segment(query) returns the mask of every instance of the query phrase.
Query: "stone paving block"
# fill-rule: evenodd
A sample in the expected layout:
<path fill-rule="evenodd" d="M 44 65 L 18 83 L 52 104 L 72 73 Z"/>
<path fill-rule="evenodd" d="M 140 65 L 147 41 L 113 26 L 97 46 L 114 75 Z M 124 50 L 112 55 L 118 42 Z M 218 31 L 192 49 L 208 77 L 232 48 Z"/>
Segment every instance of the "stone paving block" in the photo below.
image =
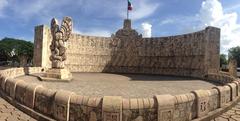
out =
<path fill-rule="evenodd" d="M 229 121 L 229 120 L 225 118 L 219 117 L 220 118 L 216 118 L 215 121 Z"/>
<path fill-rule="evenodd" d="M 3 99 L 2 99 L 0 95 L 0 103 L 1 101 L 0 108 L 1 106 L 0 111 L 0 121 L 36 121 L 36 120 L 24 113 L 13 106 Z"/>

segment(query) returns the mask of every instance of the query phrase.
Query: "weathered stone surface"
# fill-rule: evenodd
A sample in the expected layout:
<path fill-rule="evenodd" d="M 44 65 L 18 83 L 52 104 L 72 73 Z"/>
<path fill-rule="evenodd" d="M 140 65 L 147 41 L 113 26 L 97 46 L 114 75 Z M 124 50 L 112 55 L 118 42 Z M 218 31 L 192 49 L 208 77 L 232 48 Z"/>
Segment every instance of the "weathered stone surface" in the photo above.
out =
<path fill-rule="evenodd" d="M 36 120 L 24 113 L 13 106 L 11 105 L 2 98 L 1 99 L 1 94 L 0 96 L 0 121 L 36 121 Z"/>
<path fill-rule="evenodd" d="M 97 121 L 102 120 L 102 98 L 98 98 L 85 96 L 76 95 L 72 95 L 71 98 L 70 104 L 69 119 L 71 121 L 77 121 L 75 120 L 84 121 Z"/>
<path fill-rule="evenodd" d="M 24 104 L 24 103 L 26 96 L 26 87 L 29 85 L 24 81 L 20 82 L 16 85 L 16 88 L 15 99 L 19 102 L 23 104 Z"/>
<path fill-rule="evenodd" d="M 0 79 L 0 88 L 3 90 L 5 90 L 5 85 L 7 78 L 6 76 L 2 76 Z"/>
<path fill-rule="evenodd" d="M 69 114 L 70 102 L 70 98 L 72 94 L 75 94 L 72 92 L 60 90 L 58 91 L 57 91 L 54 99 L 53 108 L 53 114 L 54 118 L 60 121 L 68 121 L 69 119 Z"/>
<path fill-rule="evenodd" d="M 240 121 L 240 103 L 237 104 L 237 105 L 225 113 L 224 113 L 218 117 L 212 120 L 217 121 Z"/>
<path fill-rule="evenodd" d="M 209 96 L 209 111 L 211 111 L 215 110 L 220 107 L 220 95 L 217 89 L 210 89 L 212 90 L 208 90 Z"/>
<path fill-rule="evenodd" d="M 209 104 L 209 92 L 206 90 L 196 90 L 191 92 L 196 96 L 197 104 L 197 118 L 203 117 L 203 116 L 207 115 L 208 111 L 209 113 L 209 107 L 210 109 Z"/>
<path fill-rule="evenodd" d="M 42 85 L 34 84 L 27 84 L 26 82 L 22 81 L 20 83 L 19 81 L 16 85 L 15 94 L 15 99 L 20 103 L 31 108 L 34 108 L 35 94 L 37 88 L 42 87 Z"/>
<path fill-rule="evenodd" d="M 208 27 L 204 30 L 190 34 L 176 36 L 155 38 L 142 38 L 135 30 L 130 27 L 126 27 L 116 32 L 116 34 L 111 37 L 100 37 L 86 36 L 75 34 L 71 34 L 68 42 L 66 55 L 68 58 L 65 63 L 66 67 L 72 72 L 110 72 L 133 73 L 140 73 L 157 74 L 186 76 L 201 77 L 205 74 L 212 72 L 213 73 L 218 72 L 219 68 L 219 53 L 220 35 L 220 31 L 218 28 Z M 50 34 L 45 32 L 42 36 L 44 42 L 48 43 L 52 40 L 46 37 L 44 37 Z M 39 28 L 39 36 L 44 31 L 49 32 L 49 28 Z M 39 51 L 43 50 L 50 53 L 49 46 L 43 46 Z M 43 56 L 38 60 L 46 63 L 50 63 L 44 61 L 48 60 L 48 57 Z"/>
<path fill-rule="evenodd" d="M 210 89 L 215 85 L 211 83 L 198 79 L 194 78 L 182 77 L 175 77 L 167 76 L 169 77 L 158 75 L 151 75 L 129 74 L 121 74 L 99 73 L 73 73 L 73 80 L 67 83 L 61 83 L 41 81 L 35 76 L 23 76 L 17 78 L 24 80 L 29 83 L 37 83 L 43 85 L 48 88 L 59 90 L 60 89 L 68 90 L 83 95 L 102 97 L 106 95 L 117 95 L 126 98 L 132 97 L 133 98 L 152 97 L 157 94 L 161 95 L 164 94 L 169 94 L 174 95 L 188 93 L 193 90 L 198 89 Z"/>
<path fill-rule="evenodd" d="M 196 96 L 194 94 L 190 93 L 187 94 L 175 95 L 175 101 L 174 116 L 173 117 L 174 121 L 177 120 L 187 120 L 185 121 L 193 119 L 197 117 L 197 103 Z"/>
<path fill-rule="evenodd" d="M 104 96 L 103 99 L 102 109 L 102 113 L 103 121 L 122 121 L 122 97 L 118 96 Z"/>
<path fill-rule="evenodd" d="M 34 108 L 35 96 L 35 95 L 37 88 L 41 88 L 44 86 L 37 84 L 28 84 L 28 86 L 26 86 L 26 92 L 24 96 L 25 96 L 24 103 L 25 105 L 31 108 Z"/>
<path fill-rule="evenodd" d="M 230 57 L 228 67 L 229 68 L 229 72 L 232 76 L 237 77 L 237 61 L 235 59 L 231 59 Z"/>
<path fill-rule="evenodd" d="M 6 80 L 5 86 L 5 90 L 6 94 L 14 99 L 15 99 L 15 91 L 17 83 L 23 82 L 21 81 L 23 80 L 13 79 L 10 78 Z"/>
<path fill-rule="evenodd" d="M 35 110 L 41 113 L 47 115 L 51 115 L 49 116 L 53 115 L 53 107 L 54 97 L 56 93 L 56 91 L 41 87 L 39 88 L 37 88 L 35 94 L 34 109 Z"/>
<path fill-rule="evenodd" d="M 42 81 L 47 81 L 62 82 L 68 82 L 72 80 L 72 75 L 70 71 L 66 69 L 60 69 L 52 68 L 48 70 L 47 70 L 45 74 L 43 76 L 39 76 Z"/>
<path fill-rule="evenodd" d="M 59 28 L 58 22 L 54 17 L 51 22 L 51 26 L 52 42 L 50 46 L 51 54 L 50 59 L 52 62 L 52 68 L 63 69 L 64 67 L 64 61 L 65 61 L 67 57 L 66 54 L 66 43 L 68 40 L 71 34 L 72 30 L 72 19 L 69 17 L 64 17 L 62 23 L 61 28 Z"/>
<path fill-rule="evenodd" d="M 239 82 L 237 81 L 235 81 L 231 82 L 236 84 L 236 88 L 237 96 L 239 96 L 240 88 Z"/>
<path fill-rule="evenodd" d="M 230 96 L 231 94 L 231 100 L 230 98 L 231 101 L 235 99 L 237 97 L 237 93 L 238 89 L 236 84 L 234 83 L 229 83 L 228 85 L 230 88 L 230 94 L 231 92 Z"/>
<path fill-rule="evenodd" d="M 170 95 L 158 95 L 156 96 L 155 97 L 156 101 L 157 99 L 158 111 L 158 121 L 173 121 L 174 110 L 175 100 L 174 96 Z"/>
<path fill-rule="evenodd" d="M 158 114 L 157 113 L 157 106 L 156 101 L 152 98 L 138 98 L 136 99 L 123 99 L 123 106 L 122 121 L 127 121 L 131 120 L 136 121 L 157 121 Z"/>
<path fill-rule="evenodd" d="M 51 54 L 50 47 L 49 49 L 51 42 L 52 38 L 50 29 L 48 29 L 50 28 L 44 25 L 40 25 L 35 27 L 34 38 L 34 52 L 33 63 L 35 67 L 47 67 L 51 68 L 51 60 L 50 62 L 49 58 Z M 45 58 L 44 59 L 44 60 L 41 59 Z"/>
<path fill-rule="evenodd" d="M 220 103 L 219 106 L 222 107 L 227 103 L 230 102 L 231 98 L 231 90 L 229 86 L 216 86 L 218 87 L 213 87 L 213 89 L 217 89 L 220 96 L 219 101 L 220 99 Z"/>

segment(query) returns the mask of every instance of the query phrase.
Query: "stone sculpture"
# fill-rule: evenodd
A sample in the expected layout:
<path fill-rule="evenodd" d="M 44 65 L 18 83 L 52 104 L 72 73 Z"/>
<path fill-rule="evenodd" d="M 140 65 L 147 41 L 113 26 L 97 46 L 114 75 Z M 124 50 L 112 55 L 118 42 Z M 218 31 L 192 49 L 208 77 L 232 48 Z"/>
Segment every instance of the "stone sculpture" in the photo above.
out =
<path fill-rule="evenodd" d="M 50 59 L 52 63 L 52 68 L 46 71 L 46 74 L 42 76 L 40 76 L 40 79 L 44 81 L 69 81 L 72 79 L 72 75 L 70 71 L 65 68 L 64 67 L 64 61 L 67 59 L 66 54 L 66 43 L 69 39 L 72 32 L 72 19 L 69 17 L 64 17 L 60 28 L 58 22 L 55 18 L 52 19 L 51 24 L 51 29 L 52 41 L 50 46 L 51 54 Z"/>
<path fill-rule="evenodd" d="M 50 47 L 51 51 L 51 54 L 50 59 L 52 62 L 52 68 L 63 69 L 64 67 L 64 62 L 66 59 L 66 43 L 70 37 L 72 30 L 72 19 L 69 17 L 64 17 L 62 23 L 61 27 L 59 27 L 57 19 L 53 18 L 51 22 L 51 26 L 52 42 Z"/>

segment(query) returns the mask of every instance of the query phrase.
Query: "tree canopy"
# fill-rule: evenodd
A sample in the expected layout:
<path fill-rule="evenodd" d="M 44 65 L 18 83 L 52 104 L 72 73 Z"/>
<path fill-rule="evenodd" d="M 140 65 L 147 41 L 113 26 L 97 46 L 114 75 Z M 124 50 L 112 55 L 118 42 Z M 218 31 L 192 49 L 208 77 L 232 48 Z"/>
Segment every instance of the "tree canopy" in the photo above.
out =
<path fill-rule="evenodd" d="M 32 59 L 33 57 L 33 50 L 34 46 L 32 42 L 18 39 L 10 38 L 5 38 L 0 41 L 0 61 L 15 61 L 20 62 L 20 58 L 23 57 L 27 57 L 25 58 Z"/>
<path fill-rule="evenodd" d="M 227 59 L 227 55 L 223 54 L 220 54 L 220 64 L 221 68 L 223 65 L 227 65 L 228 64 Z"/>
<path fill-rule="evenodd" d="M 237 66 L 240 67 L 240 46 L 236 46 L 238 47 L 234 47 L 228 50 L 228 53 L 229 59 L 235 59 L 237 62 Z"/>

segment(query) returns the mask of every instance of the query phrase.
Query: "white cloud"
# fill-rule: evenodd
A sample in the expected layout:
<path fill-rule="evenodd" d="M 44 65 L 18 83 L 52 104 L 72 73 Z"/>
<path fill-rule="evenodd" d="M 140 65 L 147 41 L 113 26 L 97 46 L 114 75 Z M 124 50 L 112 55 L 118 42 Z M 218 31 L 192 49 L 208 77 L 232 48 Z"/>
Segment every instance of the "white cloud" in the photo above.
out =
<path fill-rule="evenodd" d="M 150 23 L 144 22 L 146 23 L 142 23 L 141 28 L 142 26 L 143 36 L 144 37 L 151 37 L 152 33 L 152 25 Z"/>
<path fill-rule="evenodd" d="M 168 24 L 175 23 L 176 19 L 175 21 L 173 18 L 168 18 L 166 19 L 161 21 L 160 24 L 160 25 L 164 25 Z"/>
<path fill-rule="evenodd" d="M 72 0 L 57 0 L 59 1 L 51 0 L 33 0 L 35 1 L 29 0 L 22 0 L 24 1 L 18 0 L 8 0 L 9 2 L 9 9 L 11 9 L 16 16 L 16 17 L 21 19 L 22 20 L 30 20 L 33 18 L 38 18 L 39 21 L 47 22 L 45 20 L 47 19 L 49 22 L 51 18 L 56 16 L 60 16 L 65 12 L 64 9 L 65 5 L 70 5 L 68 4 L 72 2 Z M 78 4 L 78 2 L 74 2 L 77 3 L 74 5 Z"/>
<path fill-rule="evenodd" d="M 4 16 L 3 13 L 3 9 L 8 5 L 8 1 L 6 0 L 0 0 L 0 17 Z"/>
<path fill-rule="evenodd" d="M 237 23 L 238 14 L 234 12 L 232 13 L 224 13 L 222 5 L 218 0 L 205 0 L 202 4 L 200 11 L 199 15 L 198 13 L 199 20 L 200 18 L 201 24 L 198 26 L 201 28 L 208 26 L 214 26 L 220 28 L 221 28 L 221 53 L 227 53 L 227 50 L 232 47 L 239 46 L 240 46 L 240 40 L 239 42 L 240 36 L 240 24 Z"/>
<path fill-rule="evenodd" d="M 137 2 L 133 2 L 133 10 L 129 12 L 130 19 L 135 20 L 141 19 L 149 16 L 155 12 L 159 6 L 160 5 L 158 1 L 158 3 L 153 2 L 155 3 L 148 1 L 150 0 L 138 0 Z M 121 17 L 126 18 L 126 12 L 122 10 L 121 9 L 120 16 L 123 16 Z"/>
<path fill-rule="evenodd" d="M 94 36 L 106 37 L 110 37 L 111 36 L 111 32 L 107 31 L 108 30 L 95 29 L 91 29 L 87 31 L 83 31 L 85 32 L 78 30 L 74 29 L 73 32 L 73 33 L 82 34 L 80 35 Z"/>

